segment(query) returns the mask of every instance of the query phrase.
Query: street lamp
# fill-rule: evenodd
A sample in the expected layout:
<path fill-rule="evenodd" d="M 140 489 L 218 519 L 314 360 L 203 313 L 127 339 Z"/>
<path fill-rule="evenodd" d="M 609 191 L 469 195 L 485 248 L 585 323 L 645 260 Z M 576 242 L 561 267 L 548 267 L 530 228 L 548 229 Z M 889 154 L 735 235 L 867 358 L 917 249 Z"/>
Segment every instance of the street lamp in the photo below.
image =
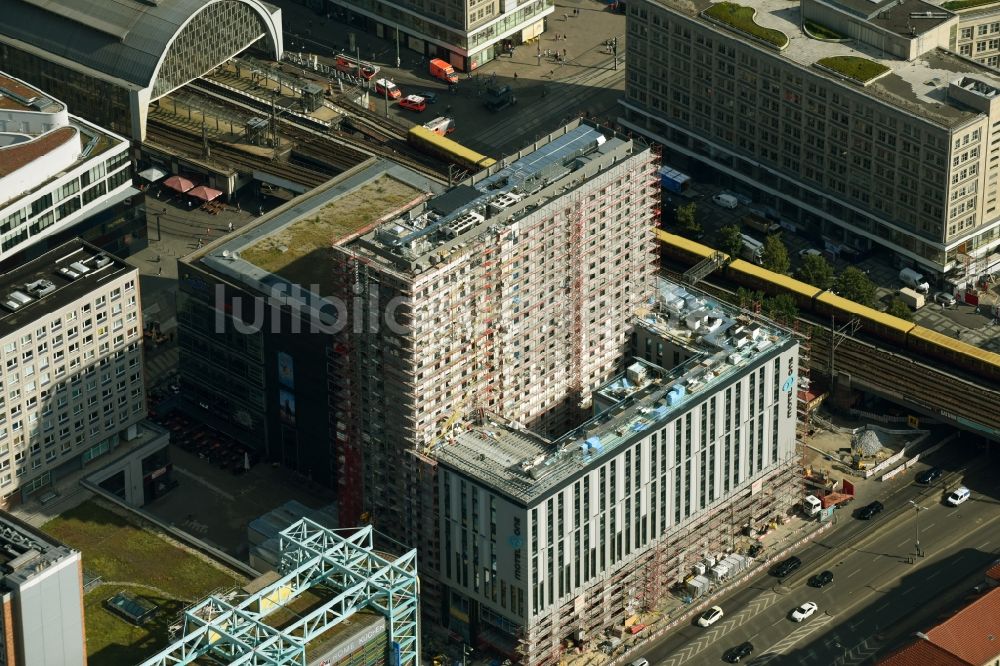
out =
<path fill-rule="evenodd" d="M 915 549 L 917 557 L 923 557 L 924 555 L 921 549 L 920 544 L 919 515 L 922 510 L 927 510 L 927 507 L 921 506 L 912 500 L 908 500 L 910 504 L 916 509 L 915 520 Z"/>

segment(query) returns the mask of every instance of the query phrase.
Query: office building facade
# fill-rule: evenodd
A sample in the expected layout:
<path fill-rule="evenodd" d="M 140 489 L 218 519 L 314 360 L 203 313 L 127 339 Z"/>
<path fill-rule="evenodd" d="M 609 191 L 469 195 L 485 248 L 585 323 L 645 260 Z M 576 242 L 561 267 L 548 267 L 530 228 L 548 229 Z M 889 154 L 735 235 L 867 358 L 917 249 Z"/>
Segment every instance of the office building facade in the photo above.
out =
<path fill-rule="evenodd" d="M 0 495 L 7 506 L 49 487 L 54 479 L 84 467 L 137 435 L 136 424 L 147 415 L 142 364 L 142 334 L 137 269 L 83 241 L 72 241 L 4 275 L 0 285 L 0 348 L 5 395 L 0 399 Z"/>
<path fill-rule="evenodd" d="M 626 373 L 594 393 L 595 418 L 555 439 L 541 437 L 488 414 L 463 428 L 438 449 L 441 545 L 438 573 L 447 588 L 449 628 L 471 641 L 487 643 L 526 664 L 558 664 L 569 643 L 594 649 L 605 637 L 604 630 L 621 630 L 640 612 L 654 610 L 667 593 L 703 594 L 683 587 L 702 562 L 746 562 L 739 554 L 769 521 L 782 520 L 801 496 L 795 440 L 795 377 L 798 371 L 798 345 L 789 333 L 713 303 L 673 285 L 655 312 L 644 311 L 635 327 L 672 357 L 675 350 L 689 358 L 666 368 L 637 360 Z M 722 584 L 732 573 L 724 567 L 715 571 L 714 584 Z M 700 330 L 704 344 L 698 344 L 691 332 Z"/>
<path fill-rule="evenodd" d="M 1000 241 L 1000 212 L 997 205 L 1000 147 L 993 144 L 998 136 L 1000 73 L 949 50 L 954 35 L 960 35 L 958 15 L 920 0 L 875 3 L 850 0 L 804 0 L 796 6 L 767 0 L 751 0 L 759 35 L 740 32 L 707 2 L 692 5 L 668 0 L 642 0 L 628 4 L 628 80 L 622 122 L 667 147 L 666 160 L 708 171 L 775 208 L 812 234 L 859 249 L 883 247 L 899 258 L 900 265 L 914 265 L 928 273 L 960 277 L 972 273 Z M 803 20 L 819 24 L 850 41 L 815 38 L 801 27 Z"/>

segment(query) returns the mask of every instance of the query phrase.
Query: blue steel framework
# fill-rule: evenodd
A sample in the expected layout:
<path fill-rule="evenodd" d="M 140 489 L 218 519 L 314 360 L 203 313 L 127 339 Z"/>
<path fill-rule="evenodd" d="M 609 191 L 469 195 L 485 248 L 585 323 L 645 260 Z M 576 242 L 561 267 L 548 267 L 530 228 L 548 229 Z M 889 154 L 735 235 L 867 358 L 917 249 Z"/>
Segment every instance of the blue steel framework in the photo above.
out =
<path fill-rule="evenodd" d="M 265 665 L 293 664 L 307 666 L 306 644 L 362 608 L 371 608 L 386 617 L 389 633 L 391 666 L 418 666 L 420 652 L 419 629 L 418 582 L 415 549 L 391 561 L 373 551 L 373 527 L 367 526 L 346 537 L 304 518 L 280 533 L 280 568 L 285 576 L 234 605 L 213 595 L 184 612 L 184 635 L 163 651 L 144 662 L 141 666 L 165 666 L 191 663 L 205 654 L 230 664 Z M 283 629 L 277 629 L 262 622 L 267 613 L 312 587 L 321 584 L 338 590 L 336 596 Z M 260 612 L 253 609 L 269 607 Z"/>

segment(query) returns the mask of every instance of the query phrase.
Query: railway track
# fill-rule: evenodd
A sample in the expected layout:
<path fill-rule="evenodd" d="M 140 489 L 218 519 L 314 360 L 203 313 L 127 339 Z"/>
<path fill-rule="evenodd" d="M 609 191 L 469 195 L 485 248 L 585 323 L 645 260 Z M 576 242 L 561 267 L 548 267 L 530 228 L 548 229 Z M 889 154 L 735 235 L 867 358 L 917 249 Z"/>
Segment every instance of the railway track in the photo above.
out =
<path fill-rule="evenodd" d="M 207 162 L 220 164 L 244 171 L 263 171 L 311 189 L 327 181 L 337 174 L 323 172 L 298 164 L 268 160 L 262 157 L 257 157 L 216 141 L 209 139 L 211 157 L 207 159 L 202 157 L 203 147 L 201 138 L 177 126 L 151 115 L 147 124 L 147 141 Z"/>
<path fill-rule="evenodd" d="M 876 343 L 858 337 L 845 337 L 839 340 L 835 352 L 835 370 L 841 370 L 851 376 L 852 380 L 885 395 L 922 408 L 931 413 L 937 413 L 1000 430 L 1000 411 L 995 408 L 1000 402 L 1000 392 L 984 386 L 977 382 L 955 375 L 889 347 L 883 342 Z M 811 368 L 825 374 L 829 372 L 830 335 L 824 323 L 807 316 L 800 316 L 799 321 L 814 328 L 810 339 L 811 351 Z M 734 302 L 734 292 L 703 280 L 697 284 L 697 288 L 723 300 Z M 682 274 L 664 269 L 663 273 L 673 280 L 682 283 Z"/>
<path fill-rule="evenodd" d="M 369 156 L 380 156 L 400 163 L 442 182 L 447 178 L 448 168 L 446 163 L 417 151 L 408 144 L 406 132 L 400 128 L 380 122 L 380 117 L 369 110 L 351 105 L 348 123 L 361 137 L 348 132 L 330 129 L 320 124 L 295 116 L 279 117 L 283 134 L 296 142 L 298 151 L 311 158 L 315 158 L 329 150 L 333 160 L 345 170 L 354 167 Z M 209 97 L 214 101 L 259 113 L 271 113 L 268 105 L 254 98 L 215 84 L 211 80 L 204 78 L 188 85 L 194 90 Z"/>

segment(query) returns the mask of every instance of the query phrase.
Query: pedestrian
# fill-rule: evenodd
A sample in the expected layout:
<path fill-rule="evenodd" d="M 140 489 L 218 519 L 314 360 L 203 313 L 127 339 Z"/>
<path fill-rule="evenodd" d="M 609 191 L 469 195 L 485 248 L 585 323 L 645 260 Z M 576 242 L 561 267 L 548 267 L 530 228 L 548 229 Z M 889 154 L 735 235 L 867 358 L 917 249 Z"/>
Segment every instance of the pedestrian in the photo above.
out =
<path fill-rule="evenodd" d="M 206 230 L 206 236 L 210 236 L 211 234 L 211 227 L 207 227 Z"/>
<path fill-rule="evenodd" d="M 237 211 L 238 212 L 242 212 L 241 209 L 241 205 L 239 201 L 237 201 L 237 207 L 236 205 Z"/>
<path fill-rule="evenodd" d="M 199 238 L 198 241 L 197 248 L 199 249 L 202 247 L 203 243 L 203 242 L 202 238 Z"/>
<path fill-rule="evenodd" d="M 190 200 L 189 199 L 187 203 L 189 210 L 192 208 L 192 201 Z"/>
<path fill-rule="evenodd" d="M 565 59 L 567 56 L 567 49 L 563 49 L 563 58 Z"/>
<path fill-rule="evenodd" d="M 162 274 L 162 267 L 161 265 L 158 269 L 157 276 L 163 275 Z"/>
<path fill-rule="evenodd" d="M 156 257 L 155 261 L 158 263 L 161 261 L 161 258 L 159 254 L 157 254 Z"/>
<path fill-rule="evenodd" d="M 516 72 L 515 71 L 513 77 L 516 81 L 518 77 L 518 73 Z"/>
<path fill-rule="evenodd" d="M 233 231 L 234 226 L 232 221 L 231 220 L 228 224 L 228 231 L 231 232 Z"/>

